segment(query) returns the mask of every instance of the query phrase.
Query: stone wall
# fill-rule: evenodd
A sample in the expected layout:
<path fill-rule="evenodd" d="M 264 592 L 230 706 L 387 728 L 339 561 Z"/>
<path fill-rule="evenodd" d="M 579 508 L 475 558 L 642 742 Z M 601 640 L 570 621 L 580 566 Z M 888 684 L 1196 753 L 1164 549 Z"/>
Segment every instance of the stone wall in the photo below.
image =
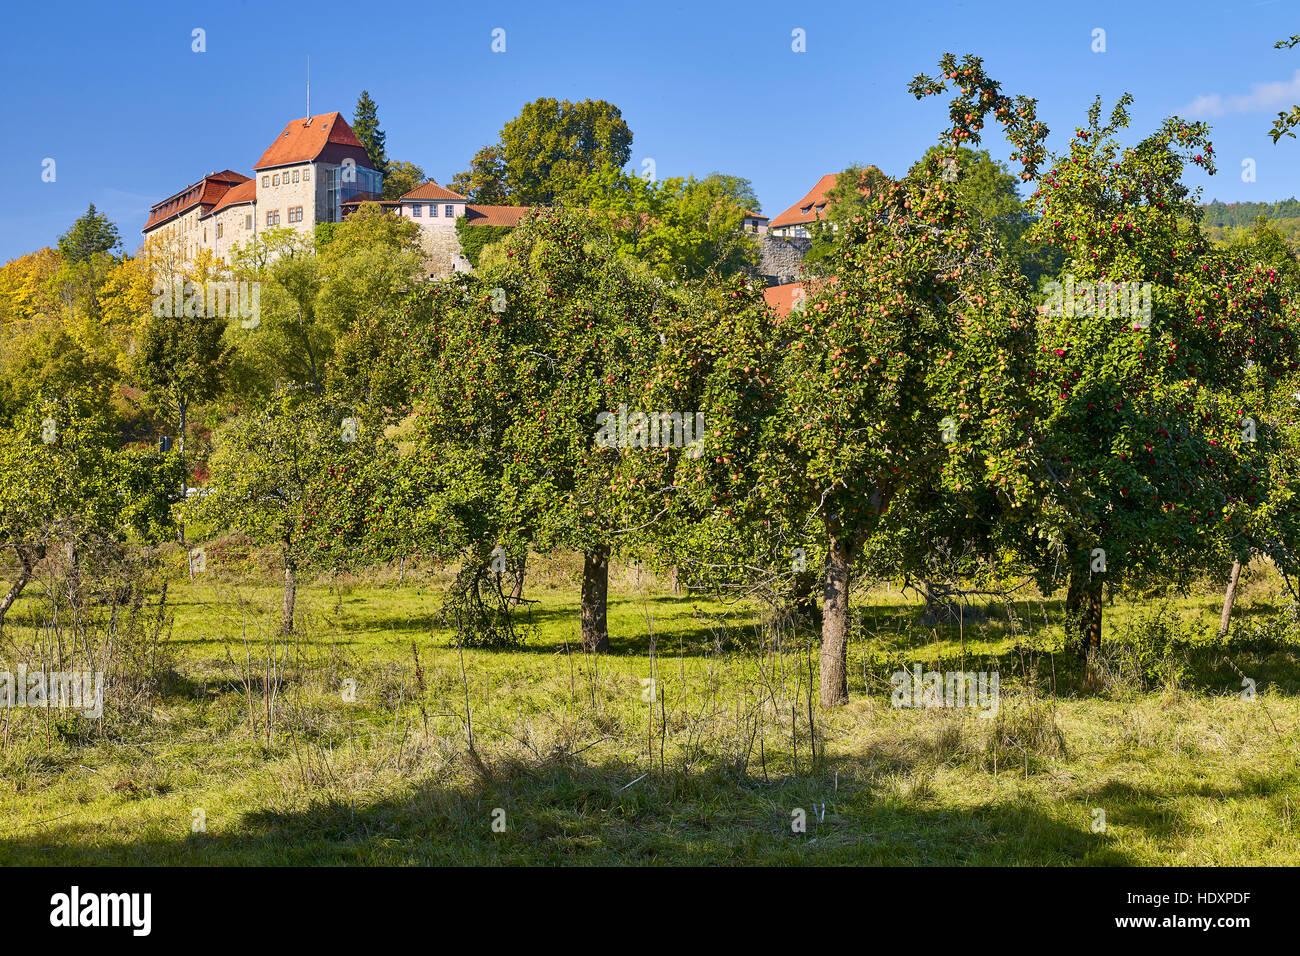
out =
<path fill-rule="evenodd" d="M 256 224 L 258 232 L 267 229 L 266 217 L 269 212 L 279 211 L 280 216 L 279 227 L 292 229 L 308 237 L 313 237 L 319 202 L 323 204 L 326 184 L 320 180 L 325 171 L 316 163 L 304 163 L 255 173 L 258 180 L 256 206 L 258 219 Z M 288 209 L 298 206 L 303 207 L 303 219 L 296 223 L 289 223 Z M 299 182 L 292 182 L 295 172 L 299 178 Z M 274 185 L 277 176 L 280 182 Z"/>
<path fill-rule="evenodd" d="M 760 246 L 759 272 L 767 281 L 769 285 L 781 285 L 801 280 L 800 267 L 811 247 L 811 238 L 784 238 L 768 233 L 763 235 Z"/>
<path fill-rule="evenodd" d="M 421 248 L 424 254 L 426 270 L 431 277 L 443 278 L 457 271 L 468 271 L 469 266 L 462 253 L 460 242 L 454 227 L 454 220 L 444 219 L 436 225 L 426 225 L 421 222 L 420 233 Z"/>
<path fill-rule="evenodd" d="M 215 255 L 229 263 L 234 246 L 246 246 L 258 231 L 255 203 L 242 203 L 237 205 L 227 206 L 204 220 L 209 236 L 208 246 L 213 249 Z M 253 218 L 251 229 L 247 225 L 247 218 L 251 214 Z M 221 234 L 216 234 L 219 225 Z"/>
<path fill-rule="evenodd" d="M 155 241 L 166 244 L 172 244 L 183 257 L 190 259 L 196 256 L 200 249 L 211 246 L 210 238 L 205 245 L 204 236 L 205 221 L 200 223 L 200 207 L 194 206 L 182 215 L 161 226 L 157 227 L 144 235 L 147 240 L 155 237 Z M 211 237 L 212 231 L 209 227 L 208 236 Z"/>

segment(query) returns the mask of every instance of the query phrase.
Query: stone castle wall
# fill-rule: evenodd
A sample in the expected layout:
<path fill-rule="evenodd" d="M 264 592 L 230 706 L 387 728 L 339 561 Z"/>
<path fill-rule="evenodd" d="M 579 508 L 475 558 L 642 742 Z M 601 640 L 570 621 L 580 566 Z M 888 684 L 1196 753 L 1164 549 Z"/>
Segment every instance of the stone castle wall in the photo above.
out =
<path fill-rule="evenodd" d="M 421 224 L 420 231 L 421 248 L 424 254 L 427 274 L 434 278 L 444 278 L 455 272 L 471 270 L 468 261 L 464 256 L 454 224 L 454 220 L 445 220 L 435 225 Z"/>

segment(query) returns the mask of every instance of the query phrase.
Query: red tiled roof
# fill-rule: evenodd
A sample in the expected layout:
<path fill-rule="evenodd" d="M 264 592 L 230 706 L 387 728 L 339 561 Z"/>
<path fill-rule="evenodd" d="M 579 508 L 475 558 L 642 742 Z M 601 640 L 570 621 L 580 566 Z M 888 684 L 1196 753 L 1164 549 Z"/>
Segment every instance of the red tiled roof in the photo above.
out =
<path fill-rule="evenodd" d="M 473 226 L 485 225 L 490 226 L 516 226 L 520 220 L 529 212 L 531 207 L 523 206 L 499 206 L 466 204 L 466 224 Z"/>
<path fill-rule="evenodd" d="M 197 206 L 202 213 L 219 203 L 229 190 L 249 181 L 248 177 L 230 170 L 225 170 L 219 173 L 213 173 L 153 206 L 148 220 L 142 230 L 146 232 Z"/>
<path fill-rule="evenodd" d="M 821 177 L 815 186 L 796 203 L 769 222 L 771 228 L 812 222 L 818 219 L 827 202 L 826 194 L 834 187 L 838 174 L 828 174 Z"/>
<path fill-rule="evenodd" d="M 797 202 L 769 222 L 769 228 L 779 228 L 785 226 L 809 223 L 820 219 L 827 203 L 827 195 L 834 187 L 839 174 L 828 174 L 821 177 L 815 186 Z M 869 190 L 861 187 L 862 195 L 869 195 Z"/>
<path fill-rule="evenodd" d="M 256 198 L 256 179 L 249 179 L 229 189 L 228 189 L 222 197 L 203 217 L 210 216 L 229 206 L 255 202 Z"/>
<path fill-rule="evenodd" d="M 331 143 L 364 149 L 363 145 L 338 111 L 311 117 L 295 119 L 288 124 L 255 165 L 255 170 L 284 165 L 313 161 Z"/>
<path fill-rule="evenodd" d="M 803 283 L 790 283 L 782 285 L 772 286 L 764 289 L 764 297 L 768 305 L 780 315 L 788 314 L 793 307 L 795 296 L 795 291 L 803 289 Z"/>
<path fill-rule="evenodd" d="M 805 302 L 817 291 L 822 281 L 836 283 L 835 276 L 825 280 L 813 280 L 808 284 L 798 282 L 772 286 L 764 289 L 764 297 L 768 305 L 780 315 L 784 316 L 790 313 L 796 301 L 798 291 L 803 290 L 803 298 Z"/>
<path fill-rule="evenodd" d="M 251 178 L 232 170 L 227 169 L 210 175 L 203 180 L 204 187 L 200 202 L 204 204 L 215 203 L 220 200 L 229 189 L 236 185 L 249 182 Z"/>
<path fill-rule="evenodd" d="M 743 211 L 746 218 L 752 218 L 766 221 L 770 218 L 759 213 L 757 213 L 747 209 Z"/>
<path fill-rule="evenodd" d="M 400 197 L 401 201 L 436 200 L 443 200 L 464 201 L 466 197 L 445 188 L 430 180 L 411 190 Z"/>

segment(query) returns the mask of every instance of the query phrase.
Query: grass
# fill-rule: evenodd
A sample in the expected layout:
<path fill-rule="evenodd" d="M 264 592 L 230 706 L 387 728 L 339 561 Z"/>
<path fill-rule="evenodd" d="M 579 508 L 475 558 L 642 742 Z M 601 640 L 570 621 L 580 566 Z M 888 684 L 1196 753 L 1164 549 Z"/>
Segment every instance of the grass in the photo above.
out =
<path fill-rule="evenodd" d="M 404 579 L 323 581 L 301 591 L 302 632 L 286 644 L 273 638 L 279 590 L 210 576 L 171 582 L 170 664 L 146 706 L 96 722 L 58 712 L 15 709 L 0 721 L 0 864 L 842 864 L 1203 865 L 1300 864 L 1294 817 L 1300 808 L 1300 664 L 1295 645 L 1184 645 L 1140 678 L 1122 648 L 1151 628 L 1155 608 L 1177 628 L 1217 622 L 1216 594 L 1117 604 L 1106 611 L 1111 654 L 1086 692 L 1077 663 L 1059 652 L 1059 608 L 1042 601 L 962 627 L 921 628 L 914 605 L 893 589 L 854 594 L 862 619 L 851 646 L 852 700 L 831 713 L 816 707 L 816 648 L 809 634 L 765 635 L 753 610 L 668 592 L 651 579 L 622 570 L 611 586 L 611 653 L 598 658 L 564 650 L 577 641 L 576 567 L 561 560 L 531 569 L 528 589 L 536 631 L 519 650 L 457 650 L 433 620 L 444 578 L 415 572 Z M 999 670 L 1001 706 L 991 719 L 969 709 L 899 709 L 891 706 L 887 675 L 911 660 L 939 669 Z M 30 649 L 42 597 L 34 592 L 21 600 L 0 646 L 4 667 Z M 1240 620 L 1267 620 L 1281 600 L 1266 574 L 1257 573 L 1247 585 Z M 1255 679 L 1259 696 L 1243 700 L 1239 670 Z"/>

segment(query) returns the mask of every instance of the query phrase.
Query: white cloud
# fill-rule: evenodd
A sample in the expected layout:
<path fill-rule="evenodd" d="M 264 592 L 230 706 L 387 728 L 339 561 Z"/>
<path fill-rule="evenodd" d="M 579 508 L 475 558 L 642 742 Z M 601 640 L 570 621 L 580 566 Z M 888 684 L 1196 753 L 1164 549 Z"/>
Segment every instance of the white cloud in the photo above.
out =
<path fill-rule="evenodd" d="M 1289 108 L 1293 104 L 1300 103 L 1300 69 L 1290 80 L 1253 84 L 1249 93 L 1224 95 L 1217 93 L 1199 95 L 1183 110 L 1191 118 L 1211 118 L 1236 113 L 1263 112 Z"/>

